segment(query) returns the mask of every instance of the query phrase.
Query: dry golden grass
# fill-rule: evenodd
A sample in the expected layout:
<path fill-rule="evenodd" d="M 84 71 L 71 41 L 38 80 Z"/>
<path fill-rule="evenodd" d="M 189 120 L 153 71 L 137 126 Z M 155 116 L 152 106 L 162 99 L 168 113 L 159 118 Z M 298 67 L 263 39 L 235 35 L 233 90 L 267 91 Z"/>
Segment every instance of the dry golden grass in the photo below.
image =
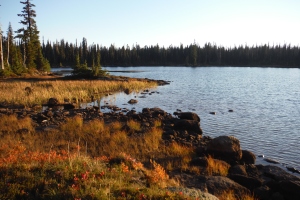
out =
<path fill-rule="evenodd" d="M 162 140 L 162 130 L 156 126 L 143 134 L 139 134 L 132 137 L 121 129 L 127 123 L 115 122 L 110 124 L 106 124 L 102 121 L 97 119 L 86 122 L 79 116 L 69 119 L 56 130 L 41 133 L 35 132 L 30 118 L 17 119 L 15 115 L 6 116 L 2 115 L 0 122 L 0 132 L 1 136 L 0 145 L 0 168 L 15 171 L 14 177 L 18 177 L 20 173 L 24 175 L 20 178 L 16 178 L 16 181 L 21 180 L 28 186 L 25 187 L 19 184 L 18 186 L 24 188 L 28 187 L 35 188 L 40 179 L 49 182 L 48 188 L 51 188 L 51 194 L 47 193 L 48 197 L 52 196 L 67 194 L 61 192 L 63 190 L 74 197 L 86 197 L 91 194 L 97 194 L 100 199 L 106 199 L 108 193 L 110 192 L 112 196 L 127 197 L 134 195 L 143 195 L 154 198 L 157 196 L 168 198 L 184 199 L 185 197 L 167 193 L 163 188 L 167 186 L 178 186 L 179 183 L 169 178 L 165 170 L 170 171 L 176 169 L 187 170 L 195 174 L 200 174 L 202 169 L 198 167 L 191 167 L 189 164 L 194 152 L 193 148 L 184 146 L 174 142 L 166 146 Z M 211 175 L 216 174 L 226 176 L 228 172 L 228 166 L 209 157 L 208 160 L 208 170 Z M 138 185 L 131 184 L 130 180 L 140 174 L 141 171 L 145 176 L 150 188 L 141 190 L 136 190 Z M 107 164 L 110 158 L 119 157 L 121 152 L 125 161 L 115 167 L 109 169 Z M 233 191 L 219 195 L 219 199 L 239 199 Z M 45 170 L 53 172 L 50 177 L 40 177 L 39 171 L 45 174 Z M 242 199 L 249 200 L 255 200 L 252 195 L 243 194 Z M 148 163 L 150 159 L 151 168 L 145 168 L 142 162 Z M 18 193 L 20 196 L 20 188 L 17 190 L 10 190 L 11 194 Z M 21 129 L 26 129 L 30 132 L 23 133 L 17 131 Z M 7 187 L 0 184 L 0 190 Z M 61 184 L 61 190 L 56 186 Z M 80 193 L 80 188 L 86 189 Z M 38 169 L 37 173 L 32 169 Z M 136 121 L 134 126 L 138 126 Z M 61 182 L 61 178 L 66 179 Z M 95 190 L 95 184 L 98 186 Z"/>
<path fill-rule="evenodd" d="M 144 134 L 143 139 L 144 143 L 144 148 L 150 152 L 152 152 L 158 150 L 158 149 L 161 144 L 161 140 L 163 131 L 160 129 L 156 128 L 152 128 L 151 130 Z"/>
<path fill-rule="evenodd" d="M 78 149 L 78 145 L 81 146 L 81 151 L 93 157 L 101 155 L 110 156 L 117 156 L 121 152 L 127 153 L 144 162 L 148 162 L 150 158 L 155 160 L 159 160 L 162 165 L 165 166 L 169 165 L 169 169 L 172 168 L 189 168 L 188 164 L 194 153 L 194 148 L 187 147 L 174 143 L 166 146 L 162 139 L 162 129 L 158 127 L 154 127 L 141 134 L 141 125 L 135 121 L 131 121 L 128 123 L 114 122 L 109 124 L 105 124 L 104 121 L 96 119 L 86 122 L 84 122 L 82 117 L 79 115 L 69 119 L 57 129 L 51 129 L 44 133 L 40 132 L 36 133 L 30 118 L 18 119 L 13 115 L 11 116 L 3 116 L 0 122 L 0 135 L 2 136 L 0 144 L 10 141 L 14 142 L 21 141 L 25 145 L 28 150 L 34 151 L 47 152 L 50 150 L 64 150 L 69 149 L 70 151 Z M 139 134 L 134 134 L 122 131 L 122 128 L 127 125 Z M 15 134 L 22 128 L 29 130 L 29 132 Z M 174 158 L 172 161 L 164 159 L 166 158 Z"/>
<path fill-rule="evenodd" d="M 127 123 L 127 124 L 132 131 L 140 131 L 141 129 L 141 124 L 138 122 L 133 120 L 129 120 Z"/>
<path fill-rule="evenodd" d="M 223 161 L 218 160 L 214 159 L 210 156 L 208 156 L 207 161 L 208 159 L 208 164 L 207 171 L 209 175 L 214 175 L 227 176 L 229 168 L 230 168 L 230 165 Z"/>
<path fill-rule="evenodd" d="M 0 102 L 5 102 L 11 104 L 19 104 L 27 106 L 31 106 L 35 104 L 39 105 L 43 103 L 47 103 L 48 99 L 53 97 L 57 98 L 60 102 L 64 102 L 64 99 L 68 99 L 70 100 L 74 99 L 84 101 L 91 101 L 91 96 L 95 96 L 95 99 L 106 93 L 111 92 L 116 92 L 123 91 L 128 88 L 131 91 L 135 91 L 137 92 L 143 89 L 148 88 L 156 87 L 157 83 L 154 82 L 134 80 L 124 81 L 115 81 L 93 80 L 84 80 L 64 81 L 60 80 L 44 81 L 2 81 L 0 85 L 0 90 L 2 95 L 0 97 Z M 26 92 L 25 89 L 27 87 L 31 88 L 31 92 Z"/>
<path fill-rule="evenodd" d="M 221 194 L 216 196 L 220 199 L 218 200 L 259 200 L 253 196 L 255 195 L 247 194 L 241 194 L 237 195 L 233 190 L 227 190 L 229 191 L 225 191 Z"/>
<path fill-rule="evenodd" d="M 4 133 L 6 134 L 11 133 L 15 133 L 19 130 L 24 129 L 29 131 L 30 132 L 34 131 L 34 128 L 31 120 L 29 117 L 21 118 L 23 119 L 18 119 L 16 115 L 2 115 L 4 116 L 0 116 L 1 117 L 0 124 L 0 133 Z"/>
<path fill-rule="evenodd" d="M 0 147 L 0 195 L 1 199 L 165 199 L 165 196 L 171 199 L 184 199 L 187 197 L 168 191 L 165 186 L 175 187 L 180 185 L 174 180 L 170 179 L 161 166 L 152 160 L 153 168 L 149 169 L 144 168 L 143 164 L 137 161 L 132 157 L 125 154 L 120 154 L 123 158 L 124 162 L 119 164 L 109 165 L 111 158 L 104 156 L 93 158 L 86 156 L 80 155 L 76 152 L 61 150 L 63 151 L 55 151 L 43 152 L 27 150 L 23 143 L 19 142 L 15 144 L 1 144 Z M 136 178 L 145 180 L 145 183 L 135 183 Z"/>
<path fill-rule="evenodd" d="M 155 120 L 154 123 L 154 127 L 160 127 L 162 124 L 161 120 Z"/>

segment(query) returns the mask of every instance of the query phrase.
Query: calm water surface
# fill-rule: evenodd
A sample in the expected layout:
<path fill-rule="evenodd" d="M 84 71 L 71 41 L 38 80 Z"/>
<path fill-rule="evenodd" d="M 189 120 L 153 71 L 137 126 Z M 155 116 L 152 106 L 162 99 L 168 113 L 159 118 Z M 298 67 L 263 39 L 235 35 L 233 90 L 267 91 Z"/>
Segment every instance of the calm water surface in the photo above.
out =
<path fill-rule="evenodd" d="M 201 126 L 205 135 L 214 137 L 222 135 L 232 135 L 236 137 L 240 140 L 242 148 L 253 151 L 257 155 L 263 154 L 269 158 L 275 159 L 281 162 L 300 169 L 300 69 L 254 68 L 250 68 L 228 67 L 224 68 L 216 67 L 203 67 L 199 68 L 185 67 L 105 67 L 114 75 L 169 80 L 172 84 L 165 86 L 161 86 L 152 90 L 158 92 L 145 98 L 139 98 L 140 94 L 129 95 L 119 94 L 104 98 L 101 103 L 107 102 L 117 105 L 121 107 L 134 108 L 138 111 L 145 107 L 159 107 L 172 114 L 176 109 L 195 112 L 201 117 Z M 139 101 L 137 105 L 125 105 L 130 98 L 133 98 L 136 95 Z M 208 114 L 216 111 L 216 115 Z M 229 108 L 235 112 L 228 112 Z M 133 71 L 133 73 L 123 73 L 128 72 Z"/>

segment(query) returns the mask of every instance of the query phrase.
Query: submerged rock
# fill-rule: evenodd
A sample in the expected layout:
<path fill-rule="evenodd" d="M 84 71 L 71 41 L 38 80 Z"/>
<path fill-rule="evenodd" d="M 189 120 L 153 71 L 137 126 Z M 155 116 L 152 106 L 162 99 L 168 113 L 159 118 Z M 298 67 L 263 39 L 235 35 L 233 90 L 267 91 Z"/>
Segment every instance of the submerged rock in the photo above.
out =
<path fill-rule="evenodd" d="M 138 103 L 138 100 L 134 99 L 132 99 L 127 102 L 130 104 L 134 104 Z"/>

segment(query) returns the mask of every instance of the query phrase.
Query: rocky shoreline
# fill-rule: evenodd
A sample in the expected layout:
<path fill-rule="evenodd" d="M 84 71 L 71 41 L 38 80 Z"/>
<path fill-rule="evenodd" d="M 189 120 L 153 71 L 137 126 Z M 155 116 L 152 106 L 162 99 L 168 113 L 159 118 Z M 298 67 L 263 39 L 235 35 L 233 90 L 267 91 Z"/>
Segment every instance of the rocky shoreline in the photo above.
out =
<path fill-rule="evenodd" d="M 80 115 L 86 121 L 94 119 L 101 119 L 108 124 L 116 121 L 125 122 L 132 119 L 141 123 L 143 132 L 154 126 L 155 120 L 160 120 L 162 123 L 163 134 L 162 138 L 166 145 L 175 141 L 176 142 L 186 146 L 195 148 L 197 155 L 190 161 L 190 165 L 205 168 L 208 166 L 208 157 L 212 156 L 215 162 L 229 169 L 228 175 L 224 176 L 216 174 L 212 175 L 202 174 L 194 174 L 190 171 L 170 171 L 169 176 L 178 179 L 187 188 L 194 188 L 213 195 L 217 195 L 228 190 L 232 190 L 236 193 L 252 193 L 260 199 L 270 199 L 274 200 L 287 199 L 296 199 L 300 197 L 300 178 L 289 173 L 278 166 L 270 165 L 255 165 L 256 157 L 252 152 L 242 149 L 237 138 L 230 136 L 220 136 L 216 138 L 212 138 L 208 136 L 204 136 L 200 124 L 200 118 L 196 113 L 190 112 L 177 112 L 170 114 L 159 108 L 144 108 L 141 113 L 131 110 L 122 109 L 115 106 L 107 106 L 100 107 L 94 106 L 83 109 L 78 109 L 66 106 L 65 109 L 57 109 L 55 104 L 60 104 L 52 99 L 48 103 L 48 108 L 41 112 L 32 109 L 18 108 L 0 107 L 0 115 L 6 115 L 15 114 L 20 118 L 28 116 L 34 121 L 37 132 L 46 132 L 57 128 L 69 118 Z M 100 112 L 103 108 L 112 110 L 109 112 Z M 26 129 L 18 131 L 26 134 Z M 123 129 L 129 128 L 124 125 Z"/>

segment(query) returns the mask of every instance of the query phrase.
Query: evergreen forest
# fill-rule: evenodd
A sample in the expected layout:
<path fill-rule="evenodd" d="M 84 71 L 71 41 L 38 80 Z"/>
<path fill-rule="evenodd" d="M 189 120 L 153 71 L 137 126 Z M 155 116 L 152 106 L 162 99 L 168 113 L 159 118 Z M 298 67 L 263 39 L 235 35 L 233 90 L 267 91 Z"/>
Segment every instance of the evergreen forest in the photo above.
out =
<path fill-rule="evenodd" d="M 165 47 L 158 44 L 154 45 L 141 47 L 139 44 L 129 45 L 118 47 L 112 44 L 108 47 L 97 44 L 88 45 L 87 39 L 82 37 L 82 40 L 71 43 L 63 39 L 59 41 L 40 41 L 38 28 L 35 21 L 36 13 L 34 9 L 35 5 L 31 3 L 31 0 L 26 0 L 19 2 L 25 6 L 19 15 L 22 27 L 14 31 L 9 23 L 6 33 L 0 28 L 0 75 L 20 75 L 24 73 L 30 73 L 33 71 L 50 71 L 51 67 L 71 67 L 74 69 L 73 74 L 82 76 L 89 75 L 95 76 L 104 75 L 105 73 L 100 66 L 206 66 L 236 66 L 275 67 L 298 68 L 300 65 L 300 48 L 297 46 L 292 46 L 288 44 L 280 45 L 268 45 L 270 44 L 252 46 L 244 45 L 229 47 L 218 46 L 217 44 L 207 43 L 201 46 L 195 42 L 185 46 L 181 44 L 178 46 L 171 46 Z"/>
<path fill-rule="evenodd" d="M 300 47 L 288 45 L 263 45 L 250 47 L 246 45 L 242 46 L 226 48 L 215 44 L 207 43 L 202 47 L 195 43 L 185 46 L 182 45 L 178 46 L 160 47 L 158 44 L 149 46 L 142 47 L 138 44 L 130 46 L 117 47 L 113 44 L 108 47 L 97 45 L 87 45 L 87 41 L 84 37 L 82 42 L 73 44 L 62 40 L 59 42 L 52 43 L 49 41 L 42 46 L 43 55 L 48 59 L 51 65 L 56 67 L 71 66 L 76 65 L 76 55 L 79 54 L 81 62 L 86 62 L 90 66 L 92 65 L 96 56 L 100 52 L 102 66 L 245 66 L 268 67 L 287 67 L 292 68 L 300 66 Z"/>

